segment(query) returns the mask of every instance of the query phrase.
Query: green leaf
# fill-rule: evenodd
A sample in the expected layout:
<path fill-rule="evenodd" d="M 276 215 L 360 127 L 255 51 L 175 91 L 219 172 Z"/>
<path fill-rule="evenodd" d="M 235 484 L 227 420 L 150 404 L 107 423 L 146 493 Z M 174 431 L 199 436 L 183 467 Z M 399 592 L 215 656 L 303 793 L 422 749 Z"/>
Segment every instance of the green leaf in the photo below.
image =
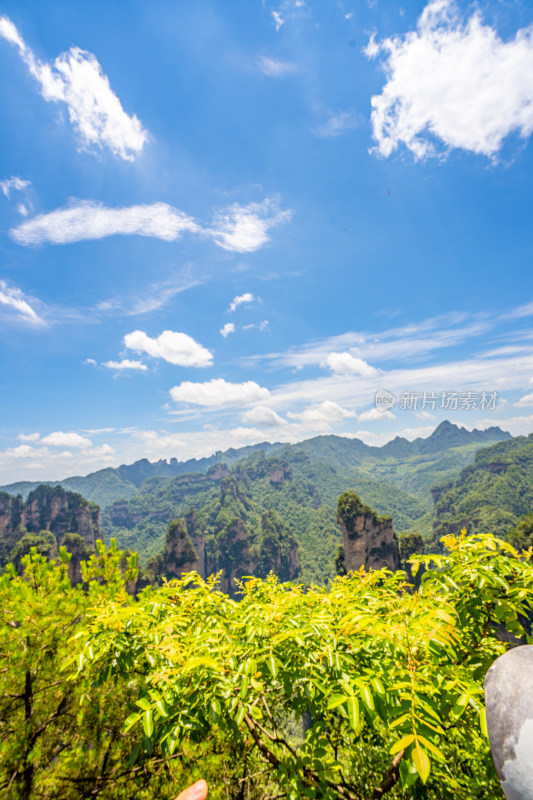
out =
<path fill-rule="evenodd" d="M 275 659 L 273 655 L 270 655 L 267 660 L 267 665 L 274 679 L 275 678 L 276 678 L 278 674 L 278 663 L 276 659 Z"/>
<path fill-rule="evenodd" d="M 342 704 L 346 701 L 346 696 L 342 694 L 333 694 L 329 699 L 327 705 L 328 710 L 334 709 Z"/>
<path fill-rule="evenodd" d="M 146 697 L 141 697 L 140 699 L 136 701 L 136 703 L 139 707 L 145 711 L 150 709 L 151 705 L 149 701 Z"/>
<path fill-rule="evenodd" d="M 488 733 L 486 719 L 486 714 L 485 709 L 484 707 L 480 709 L 480 724 L 481 732 L 484 737 L 488 738 Z"/>
<path fill-rule="evenodd" d="M 137 713 L 133 713 L 124 721 L 123 731 L 126 732 L 132 728 L 141 718 L 141 714 Z"/>
<path fill-rule="evenodd" d="M 160 700 L 159 700 L 155 702 L 155 707 L 158 711 L 161 716 L 164 717 L 168 717 L 168 713 L 164 701 Z"/>
<path fill-rule="evenodd" d="M 355 732 L 358 732 L 360 720 L 359 702 L 357 697 L 353 696 L 348 698 L 346 703 L 349 721 L 352 728 Z"/>
<path fill-rule="evenodd" d="M 369 710 L 374 711 L 375 709 L 374 700 L 371 692 L 368 686 L 365 686 L 362 690 L 362 697 L 363 701 Z"/>
<path fill-rule="evenodd" d="M 404 736 L 393 745 L 389 751 L 392 756 L 402 750 L 404 750 L 415 740 L 415 736 L 412 734 L 408 734 Z"/>
<path fill-rule="evenodd" d="M 142 718 L 142 723 L 144 732 L 147 738 L 151 737 L 154 729 L 153 724 L 152 712 L 150 708 L 143 713 Z"/>
<path fill-rule="evenodd" d="M 430 760 L 427 754 L 422 750 L 417 741 L 415 747 L 412 752 L 412 759 L 416 769 L 423 783 L 426 784 L 430 771 Z"/>

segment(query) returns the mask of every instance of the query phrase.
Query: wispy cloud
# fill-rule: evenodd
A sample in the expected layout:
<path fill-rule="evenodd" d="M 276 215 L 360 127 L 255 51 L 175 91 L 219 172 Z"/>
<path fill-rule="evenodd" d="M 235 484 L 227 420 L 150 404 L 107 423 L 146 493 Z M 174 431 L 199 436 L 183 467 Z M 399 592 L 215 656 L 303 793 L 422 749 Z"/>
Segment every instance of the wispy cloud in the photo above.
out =
<path fill-rule="evenodd" d="M 294 63 L 277 60 L 262 55 L 258 60 L 258 67 L 262 73 L 270 77 L 283 77 L 296 71 L 296 66 Z"/>
<path fill-rule="evenodd" d="M 235 311 L 237 307 L 243 304 L 249 304 L 253 303 L 256 299 L 254 295 L 250 292 L 246 292 L 241 295 L 234 297 L 230 304 L 228 311 L 231 313 Z"/>
<path fill-rule="evenodd" d="M 131 370 L 146 371 L 147 367 L 143 362 L 134 360 L 127 359 L 123 359 L 120 361 L 108 361 L 103 363 L 102 366 L 111 369 L 119 371 L 127 370 Z"/>
<path fill-rule="evenodd" d="M 178 294 L 200 285 L 204 282 L 203 278 L 192 276 L 192 270 L 189 265 L 182 273 L 170 277 L 165 280 L 150 284 L 134 294 L 129 296 L 118 296 L 99 302 L 95 311 L 115 314 L 119 311 L 126 316 L 135 316 L 153 312 L 164 307 L 174 299 Z"/>
<path fill-rule="evenodd" d="M 9 199 L 12 191 L 23 191 L 31 185 L 31 181 L 22 179 L 20 177 L 14 176 L 10 178 L 0 181 L 0 188 L 5 196 Z"/>
<path fill-rule="evenodd" d="M 372 38 L 366 49 L 367 57 L 374 58 L 382 54 L 387 81 L 381 93 L 372 97 L 372 122 L 374 136 L 377 142 L 376 152 L 385 157 L 389 156 L 403 144 L 418 159 L 441 155 L 453 147 L 494 158 L 508 135 L 515 130 L 522 138 L 528 138 L 533 130 L 533 27 L 522 29 L 507 41 L 502 40 L 495 29 L 484 23 L 479 10 L 465 20 L 454 0 L 434 0 L 427 5 L 419 19 L 416 31 L 391 37 L 379 42 Z"/>
<path fill-rule="evenodd" d="M 4 281 L 0 279 L 0 306 L 16 311 L 17 318 L 32 325 L 41 326 L 46 324 L 44 319 L 37 313 L 21 290 L 15 287 L 11 287 Z"/>
<path fill-rule="evenodd" d="M 108 79 L 94 55 L 77 47 L 72 47 L 69 51 L 58 56 L 52 64 L 39 61 L 22 38 L 12 21 L 6 17 L 0 17 L 0 35 L 16 48 L 33 78 L 38 82 L 41 95 L 46 101 L 66 104 L 71 122 L 77 133 L 83 147 L 96 146 L 109 148 L 114 155 L 126 160 L 134 160 L 142 150 L 148 135 L 138 118 L 134 114 L 130 116 L 125 112 L 118 98 L 112 90 Z"/>
<path fill-rule="evenodd" d="M 326 121 L 321 124 L 314 127 L 313 132 L 318 136 L 324 138 L 331 138 L 336 137 L 348 131 L 356 129 L 360 123 L 360 115 L 354 111 L 339 111 L 330 115 Z"/>
<path fill-rule="evenodd" d="M 268 233 L 271 228 L 289 220 L 293 213 L 289 210 L 280 210 L 278 198 L 267 198 L 261 203 L 251 203 L 245 206 L 236 203 L 216 212 L 213 223 L 207 231 L 218 245 L 224 249 L 235 252 L 251 252 L 257 250 L 269 241 Z"/>
<path fill-rule="evenodd" d="M 150 205 L 140 205 L 122 208 L 111 208 L 89 201 L 80 201 L 47 214 L 41 214 L 11 230 L 10 234 L 17 243 L 24 245 L 38 245 L 46 242 L 54 244 L 66 244 L 84 240 L 99 239 L 118 234 L 154 237 L 167 241 L 175 241 L 186 231 L 199 232 L 199 226 L 192 218 L 164 203 L 157 203 Z"/>
<path fill-rule="evenodd" d="M 75 200 L 65 207 L 29 219 L 11 230 L 10 235 L 19 245 L 66 244 L 87 240 L 96 240 L 115 235 L 137 235 L 156 238 L 169 242 L 176 241 L 186 232 L 210 238 L 219 246 L 228 251 L 243 253 L 257 250 L 268 242 L 270 229 L 291 218 L 293 212 L 279 208 L 279 199 L 275 197 L 243 206 L 236 203 L 216 211 L 213 222 L 207 226 L 203 226 L 187 214 L 163 202 L 118 208 L 111 208 L 97 202 Z"/>

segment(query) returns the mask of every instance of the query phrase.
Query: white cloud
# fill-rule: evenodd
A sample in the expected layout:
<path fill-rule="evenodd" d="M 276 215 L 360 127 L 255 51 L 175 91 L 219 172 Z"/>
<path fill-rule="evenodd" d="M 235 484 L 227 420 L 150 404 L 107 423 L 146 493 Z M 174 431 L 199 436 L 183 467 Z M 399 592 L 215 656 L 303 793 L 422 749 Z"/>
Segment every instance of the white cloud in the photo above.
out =
<path fill-rule="evenodd" d="M 124 336 L 124 343 L 127 348 L 139 352 L 144 352 L 156 358 L 161 358 L 170 363 L 181 366 L 192 367 L 206 367 L 211 366 L 213 359 L 211 352 L 197 342 L 191 337 L 184 333 L 167 330 L 162 333 L 156 338 L 149 337 L 145 332 L 138 330 Z"/>
<path fill-rule="evenodd" d="M 272 77 L 282 77 L 288 74 L 293 73 L 296 69 L 296 65 L 292 63 L 276 60 L 262 55 L 258 60 L 259 69 L 266 75 Z"/>
<path fill-rule="evenodd" d="M 203 383 L 183 382 L 170 390 L 171 397 L 176 402 L 190 403 L 203 406 L 211 406 L 216 407 L 245 405 L 249 403 L 265 400 L 270 395 L 269 390 L 252 381 L 247 381 L 239 384 L 228 382 L 224 379 L 213 379 Z"/>
<path fill-rule="evenodd" d="M 83 363 L 88 365 L 97 366 L 97 361 L 94 359 L 89 357 L 85 359 Z"/>
<path fill-rule="evenodd" d="M 99 239 L 117 234 L 128 235 L 138 235 L 158 238 L 169 242 L 178 239 L 184 231 L 199 232 L 199 227 L 193 219 L 167 204 L 161 202 L 148 205 L 139 205 L 121 208 L 109 208 L 101 204 L 89 201 L 78 201 L 65 208 L 61 208 L 47 214 L 41 214 L 23 223 L 9 232 L 17 243 L 24 245 L 37 245 L 46 242 L 57 244 L 65 244 L 84 240 Z"/>
<path fill-rule="evenodd" d="M 275 23 L 276 29 L 276 31 L 280 31 L 279 30 L 284 23 L 284 21 L 279 11 L 273 10 L 271 11 Z"/>
<path fill-rule="evenodd" d="M 0 280 L 0 305 L 15 309 L 18 313 L 18 317 L 26 322 L 36 325 L 44 325 L 45 321 L 37 314 L 23 294 L 21 290 L 15 287 L 9 287 L 5 281 Z"/>
<path fill-rule="evenodd" d="M 332 352 L 326 358 L 325 363 L 333 372 L 341 374 L 355 374 L 363 376 L 368 376 L 377 375 L 378 371 L 361 358 L 352 356 L 349 352 Z"/>
<path fill-rule="evenodd" d="M 129 116 L 123 109 L 119 99 L 112 90 L 108 79 L 94 55 L 75 47 L 57 57 L 52 64 L 39 61 L 25 43 L 12 22 L 5 16 L 0 21 L 0 35 L 15 46 L 31 74 L 40 86 L 40 93 L 46 101 L 67 104 L 70 120 L 80 139 L 83 147 L 95 145 L 101 148 L 108 147 L 115 156 L 131 161 L 141 152 L 148 135 L 136 115 Z"/>
<path fill-rule="evenodd" d="M 369 431 L 361 430 L 357 431 L 353 434 L 342 434 L 348 438 L 356 438 L 371 446 L 375 446 L 380 447 L 397 437 L 404 438 L 411 441 L 417 438 L 427 438 L 434 430 L 436 426 L 423 426 L 416 428 L 407 428 L 391 432 L 378 433 Z"/>
<path fill-rule="evenodd" d="M 268 231 L 274 226 L 289 220 L 293 213 L 289 210 L 281 211 L 277 198 L 266 198 L 262 203 L 251 203 L 245 206 L 236 203 L 216 212 L 213 223 L 211 228 L 207 229 L 207 233 L 212 236 L 216 244 L 224 249 L 235 252 L 251 252 L 258 249 L 269 241 Z"/>
<path fill-rule="evenodd" d="M 28 207 L 21 203 L 17 205 L 17 211 L 23 216 L 27 216 L 29 212 Z"/>
<path fill-rule="evenodd" d="M 147 370 L 147 366 L 140 361 L 131 360 L 127 359 L 123 359 L 120 361 L 109 361 L 102 364 L 103 366 L 111 369 L 120 370 L 129 370 L 129 369 L 145 371 Z"/>
<path fill-rule="evenodd" d="M 53 432 L 42 438 L 42 444 L 57 447 L 90 448 L 92 444 L 91 440 L 74 432 L 68 432 L 56 431 L 58 432 Z"/>
<path fill-rule="evenodd" d="M 531 393 L 524 396 L 517 402 L 514 405 L 518 407 L 528 407 L 533 406 L 533 393 Z"/>
<path fill-rule="evenodd" d="M 358 415 L 359 422 L 371 421 L 375 421 L 392 420 L 396 418 L 392 412 L 387 410 L 383 411 L 377 408 L 372 408 L 371 410 L 365 411 Z"/>
<path fill-rule="evenodd" d="M 313 427 L 330 429 L 332 425 L 338 424 L 347 418 L 356 416 L 355 412 L 347 410 L 331 400 L 326 400 L 318 404 L 310 406 L 301 412 L 287 412 L 288 417 L 299 421 L 306 426 Z"/>
<path fill-rule="evenodd" d="M 40 437 L 40 433 L 31 433 L 29 434 L 19 434 L 17 438 L 21 441 L 26 442 L 34 442 L 38 441 Z"/>
<path fill-rule="evenodd" d="M 234 323 L 228 322 L 223 326 L 220 330 L 221 335 L 225 338 L 231 333 L 235 332 L 235 327 Z"/>
<path fill-rule="evenodd" d="M 512 39 L 504 42 L 494 29 L 484 23 L 478 11 L 464 22 L 454 0 L 434 0 L 425 7 L 415 31 L 389 38 L 377 43 L 373 38 L 365 52 L 371 58 L 383 53 L 387 81 L 381 93 L 372 98 L 372 126 L 378 154 L 388 157 L 403 143 L 417 159 L 438 155 L 450 148 L 458 148 L 495 158 L 506 136 L 515 131 L 525 139 L 533 132 L 533 27 L 520 29 Z"/>
<path fill-rule="evenodd" d="M 0 181 L 0 188 L 5 196 L 9 199 L 12 190 L 18 191 L 22 191 L 32 184 L 29 180 L 24 180 L 16 176 L 11 177 L 11 178 Z M 1 35 L 1 28 L 0 33 Z"/>
<path fill-rule="evenodd" d="M 315 127 L 312 131 L 318 136 L 324 138 L 330 138 L 338 136 L 347 131 L 356 129 L 359 125 L 359 115 L 353 111 L 340 111 L 330 115 L 328 119 L 323 123 Z"/>
<path fill-rule="evenodd" d="M 228 311 L 231 313 L 235 311 L 238 306 L 242 304 L 248 304 L 253 303 L 256 299 L 252 293 L 247 292 L 241 295 L 235 297 L 230 304 Z"/>
<path fill-rule="evenodd" d="M 264 406 L 257 406 L 252 409 L 244 413 L 242 418 L 244 423 L 249 424 L 256 425 L 260 427 L 274 427 L 283 426 L 287 424 L 286 420 L 274 411 L 274 410 Z"/>

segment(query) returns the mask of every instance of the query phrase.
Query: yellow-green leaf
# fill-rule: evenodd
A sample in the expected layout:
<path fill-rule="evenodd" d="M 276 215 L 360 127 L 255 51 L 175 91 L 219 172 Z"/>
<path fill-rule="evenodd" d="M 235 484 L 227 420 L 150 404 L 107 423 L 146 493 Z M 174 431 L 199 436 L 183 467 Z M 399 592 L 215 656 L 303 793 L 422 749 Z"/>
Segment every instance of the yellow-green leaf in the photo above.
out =
<path fill-rule="evenodd" d="M 353 730 L 357 732 L 359 728 L 360 715 L 359 708 L 359 702 L 357 697 L 353 696 L 348 698 L 346 703 L 350 724 Z"/>
<path fill-rule="evenodd" d="M 346 701 L 346 696 L 341 694 L 333 694 L 329 699 L 327 705 L 327 709 L 330 710 L 339 706 Z"/>
<path fill-rule="evenodd" d="M 420 747 L 417 741 L 415 747 L 413 750 L 412 755 L 412 759 L 416 769 L 423 783 L 426 784 L 430 771 L 430 760 L 427 754 Z"/>
<path fill-rule="evenodd" d="M 408 734 L 404 736 L 393 745 L 389 751 L 391 755 L 397 754 L 400 750 L 404 750 L 415 740 L 415 736 L 412 734 Z"/>

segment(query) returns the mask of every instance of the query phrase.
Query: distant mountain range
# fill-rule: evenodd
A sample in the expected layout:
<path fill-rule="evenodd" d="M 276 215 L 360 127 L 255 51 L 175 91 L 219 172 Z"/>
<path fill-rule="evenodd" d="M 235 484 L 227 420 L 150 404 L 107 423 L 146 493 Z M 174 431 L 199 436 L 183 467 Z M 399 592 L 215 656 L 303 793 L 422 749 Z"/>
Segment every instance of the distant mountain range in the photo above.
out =
<path fill-rule="evenodd" d="M 427 439 L 420 438 L 410 441 L 399 436 L 381 447 L 367 445 L 359 439 L 332 435 L 320 436 L 292 445 L 265 442 L 250 446 L 219 451 L 209 457 L 181 462 L 175 458 L 151 462 L 147 459 L 141 459 L 130 465 L 102 469 L 85 476 L 74 476 L 56 481 L 22 481 L 0 486 L 0 491 L 26 496 L 41 483 L 47 483 L 80 493 L 103 508 L 118 500 L 126 500 L 132 497 L 147 479 L 155 476 L 170 478 L 189 473 L 206 472 L 213 466 L 223 463 L 230 466 L 259 451 L 267 454 L 276 451 L 290 452 L 294 450 L 302 450 L 312 457 L 341 469 L 380 464 L 392 460 L 411 459 L 418 456 L 443 456 L 445 451 L 466 446 L 476 448 L 487 444 L 512 438 L 511 434 L 496 427 L 480 430 L 469 431 L 444 420 Z"/>
<path fill-rule="evenodd" d="M 516 485 L 515 460 L 529 458 L 529 445 L 498 428 L 468 431 L 445 420 L 425 439 L 407 440 L 399 437 L 381 447 L 370 446 L 357 439 L 331 435 L 319 436 L 293 445 L 266 443 L 217 453 L 209 458 L 179 462 L 175 459 L 152 462 L 145 460 L 54 483 L 102 505 L 102 524 L 106 538 L 115 536 L 120 547 L 137 550 L 144 563 L 161 554 L 169 522 L 187 517 L 194 508 L 205 535 L 205 549 L 219 559 L 214 543 L 228 521 L 221 512 L 221 498 L 228 503 L 228 480 L 239 503 L 239 524 L 246 526 L 248 540 L 253 542 L 258 521 L 273 512 L 280 531 L 297 541 L 302 580 L 320 582 L 333 577 L 335 556 L 342 538 L 336 522 L 336 502 L 342 493 L 351 489 L 380 515 L 392 515 L 396 532 L 420 532 L 433 548 L 441 532 L 456 528 L 468 511 L 473 482 L 479 487 L 481 471 L 491 476 L 486 492 L 478 498 L 485 507 L 489 503 L 490 488 L 502 477 L 515 483 L 498 495 L 504 505 L 495 500 L 491 509 L 498 509 L 498 534 L 509 520 L 512 524 L 533 499 L 533 434 L 531 438 L 531 473 L 525 478 L 529 494 Z M 26 482 L 1 487 L 8 493 L 25 495 L 38 484 Z M 505 504 L 512 496 L 514 505 L 508 512 Z"/>

